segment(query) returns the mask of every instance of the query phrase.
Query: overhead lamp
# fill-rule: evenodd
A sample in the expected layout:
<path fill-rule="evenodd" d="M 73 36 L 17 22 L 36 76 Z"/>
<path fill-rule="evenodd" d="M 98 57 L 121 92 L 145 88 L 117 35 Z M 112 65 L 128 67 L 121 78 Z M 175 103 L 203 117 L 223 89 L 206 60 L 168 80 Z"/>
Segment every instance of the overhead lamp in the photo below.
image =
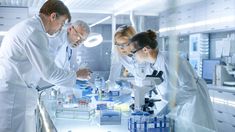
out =
<path fill-rule="evenodd" d="M 94 47 L 100 44 L 101 44 L 101 43 L 103 40 L 103 38 L 101 34 L 97 33 L 90 33 L 90 34 L 86 40 L 85 42 L 84 40 L 84 46 L 87 47 Z"/>
<path fill-rule="evenodd" d="M 5 36 L 7 32 L 8 31 L 0 31 L 0 36 Z"/>
<path fill-rule="evenodd" d="M 100 20 L 93 24 L 89 25 L 89 27 L 92 27 L 105 21 L 111 18 L 111 16 L 108 16 Z"/>

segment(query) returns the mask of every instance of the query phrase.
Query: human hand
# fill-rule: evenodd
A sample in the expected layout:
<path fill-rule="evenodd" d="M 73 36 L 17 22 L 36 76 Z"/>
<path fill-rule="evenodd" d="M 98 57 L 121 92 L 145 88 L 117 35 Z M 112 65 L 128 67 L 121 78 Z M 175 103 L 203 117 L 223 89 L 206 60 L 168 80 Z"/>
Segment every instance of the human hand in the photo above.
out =
<path fill-rule="evenodd" d="M 80 80 L 88 80 L 92 77 L 91 76 L 92 71 L 90 69 L 84 68 L 85 69 L 80 69 L 76 72 L 77 76 L 77 79 Z"/>

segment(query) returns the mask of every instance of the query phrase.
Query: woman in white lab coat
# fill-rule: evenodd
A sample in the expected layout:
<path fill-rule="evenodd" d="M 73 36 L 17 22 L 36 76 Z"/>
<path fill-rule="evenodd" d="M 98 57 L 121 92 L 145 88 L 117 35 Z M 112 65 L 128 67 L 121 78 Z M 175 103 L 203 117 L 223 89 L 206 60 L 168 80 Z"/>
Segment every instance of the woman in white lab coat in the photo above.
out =
<path fill-rule="evenodd" d="M 37 93 L 34 87 L 38 82 L 40 77 L 49 82 L 56 85 L 69 87 L 73 87 L 75 84 L 76 76 L 77 76 L 75 72 L 64 71 L 56 66 L 54 62 L 50 56 L 48 48 L 48 40 L 47 33 L 51 35 L 61 29 L 67 19 L 70 21 L 71 17 L 68 9 L 61 1 L 55 0 L 48 0 L 43 5 L 40 10 L 40 14 L 31 18 L 25 20 L 16 25 L 10 29 L 4 38 L 1 45 L 0 52 L 0 106 L 1 104 L 0 113 L 0 132 L 35 132 L 35 125 L 34 112 L 33 110 L 36 106 L 36 101 Z M 28 100 L 32 102 L 26 101 Z"/>
<path fill-rule="evenodd" d="M 147 65 L 145 64 L 141 64 L 141 65 L 135 62 L 137 61 L 133 60 L 133 58 L 128 56 L 130 54 L 131 48 L 129 44 L 129 41 L 136 33 L 135 29 L 131 26 L 124 25 L 119 27 L 118 28 L 115 33 L 114 38 L 114 44 L 112 57 L 111 61 L 111 65 L 109 79 L 112 82 L 114 82 L 119 79 L 120 76 L 122 76 L 121 69 L 122 71 L 122 67 L 123 67 L 130 73 L 135 77 L 136 83 L 138 83 L 141 81 L 138 79 L 141 79 L 147 75 L 145 74 L 152 74 L 150 73 L 149 73 L 144 70 Z"/>
<path fill-rule="evenodd" d="M 132 51 L 132 55 L 139 63 L 148 62 L 151 64 L 151 70 L 163 71 L 163 77 L 164 81 L 159 88 L 160 92 L 162 88 L 167 90 L 165 97 L 169 102 L 171 104 L 170 115 L 177 119 L 179 117 L 185 120 L 193 123 L 202 127 L 207 128 L 211 130 L 216 130 L 215 123 L 212 106 L 209 96 L 207 87 L 205 82 L 197 76 L 190 64 L 186 59 L 181 59 L 178 55 L 171 53 L 166 53 L 159 51 L 157 47 L 158 45 L 155 32 L 149 30 L 146 32 L 142 32 L 135 35 L 131 40 Z"/>

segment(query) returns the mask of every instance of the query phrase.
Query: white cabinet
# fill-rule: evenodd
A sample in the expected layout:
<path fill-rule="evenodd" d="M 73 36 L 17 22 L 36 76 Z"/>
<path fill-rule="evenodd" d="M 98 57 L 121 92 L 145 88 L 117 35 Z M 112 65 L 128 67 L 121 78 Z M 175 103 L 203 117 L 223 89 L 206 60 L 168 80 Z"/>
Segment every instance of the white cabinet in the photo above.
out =
<path fill-rule="evenodd" d="M 227 123 L 223 121 L 218 120 L 217 119 L 216 124 L 217 122 L 218 132 L 235 132 L 235 126 L 231 124 Z"/>
<path fill-rule="evenodd" d="M 189 61 L 192 66 L 194 69 L 198 74 L 201 78 L 202 70 L 202 59 L 207 59 L 209 56 L 209 38 L 208 34 L 205 34 L 199 33 L 197 34 L 191 34 L 189 37 Z"/>
<path fill-rule="evenodd" d="M 27 18 L 28 18 L 28 8 L 26 7 L 12 7 L 4 6 L 0 6 L 0 31 L 7 31 L 13 26 L 23 20 Z"/>
<path fill-rule="evenodd" d="M 233 114 L 230 115 L 232 116 L 228 116 L 228 120 L 229 120 L 231 124 L 234 124 L 233 126 L 235 126 L 235 114 L 234 112 Z"/>
<path fill-rule="evenodd" d="M 230 92 L 225 90 L 224 91 L 222 86 L 221 90 L 217 89 L 210 88 L 209 91 L 209 95 L 210 93 L 211 100 L 213 104 L 214 112 L 218 129 L 219 132 L 235 132 L 235 90 Z"/>

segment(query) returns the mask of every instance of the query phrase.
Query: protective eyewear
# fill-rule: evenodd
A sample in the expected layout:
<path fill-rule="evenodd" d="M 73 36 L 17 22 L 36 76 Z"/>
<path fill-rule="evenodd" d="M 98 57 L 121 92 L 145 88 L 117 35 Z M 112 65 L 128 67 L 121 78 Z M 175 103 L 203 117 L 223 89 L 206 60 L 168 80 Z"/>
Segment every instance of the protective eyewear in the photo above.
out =
<path fill-rule="evenodd" d="M 81 35 L 75 28 L 73 25 L 72 27 L 75 32 L 78 39 L 78 43 L 81 43 L 85 41 L 87 39 Z"/>
<path fill-rule="evenodd" d="M 135 54 L 139 51 L 143 49 L 145 47 L 140 47 L 142 48 L 139 48 L 133 51 L 129 51 L 132 53 L 128 54 L 129 57 L 133 57 L 134 55 Z"/>
<path fill-rule="evenodd" d="M 127 43 L 119 44 L 116 42 L 115 41 L 115 45 L 120 48 L 125 48 L 129 46 L 130 44 L 130 42 L 129 42 L 126 44 Z"/>
<path fill-rule="evenodd" d="M 129 28 L 129 26 L 127 25 L 123 25 L 117 28 L 119 29 L 116 30 L 125 30 Z"/>

